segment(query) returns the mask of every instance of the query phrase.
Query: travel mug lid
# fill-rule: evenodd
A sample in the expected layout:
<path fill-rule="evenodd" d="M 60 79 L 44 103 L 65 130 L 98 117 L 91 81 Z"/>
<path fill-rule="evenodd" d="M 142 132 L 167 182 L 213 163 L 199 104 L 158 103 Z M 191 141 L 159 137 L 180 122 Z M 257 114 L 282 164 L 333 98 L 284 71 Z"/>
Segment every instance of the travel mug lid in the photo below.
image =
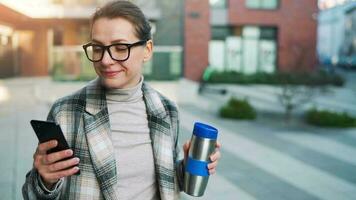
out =
<path fill-rule="evenodd" d="M 197 121 L 194 125 L 193 134 L 198 137 L 200 137 L 212 139 L 217 139 L 218 131 L 217 129 L 209 125 L 198 122 Z"/>

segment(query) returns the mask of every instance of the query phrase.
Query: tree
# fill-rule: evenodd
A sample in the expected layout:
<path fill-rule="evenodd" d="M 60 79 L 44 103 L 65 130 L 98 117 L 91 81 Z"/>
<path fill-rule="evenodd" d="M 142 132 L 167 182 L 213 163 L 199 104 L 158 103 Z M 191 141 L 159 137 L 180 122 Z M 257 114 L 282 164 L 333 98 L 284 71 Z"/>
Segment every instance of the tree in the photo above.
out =
<path fill-rule="evenodd" d="M 291 119 L 292 113 L 295 109 L 303 105 L 312 101 L 315 96 L 319 93 L 323 93 L 328 91 L 327 86 L 320 83 L 318 76 L 313 76 L 318 73 L 312 72 L 310 66 L 306 63 L 309 63 L 307 59 L 311 59 L 307 57 L 312 54 L 308 48 L 307 49 L 308 45 L 303 45 L 295 42 L 290 45 L 292 47 L 295 60 L 291 63 L 289 69 L 292 69 L 287 73 L 282 73 L 278 76 L 278 80 L 280 88 L 280 93 L 277 93 L 278 99 L 284 108 L 285 112 L 285 118 L 288 123 Z"/>

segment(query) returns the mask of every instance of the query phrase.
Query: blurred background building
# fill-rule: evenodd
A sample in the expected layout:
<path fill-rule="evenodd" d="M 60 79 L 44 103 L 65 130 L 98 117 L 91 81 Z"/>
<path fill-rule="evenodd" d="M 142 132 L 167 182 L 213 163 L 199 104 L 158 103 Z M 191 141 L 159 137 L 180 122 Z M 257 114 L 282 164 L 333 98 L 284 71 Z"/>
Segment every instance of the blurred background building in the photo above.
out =
<path fill-rule="evenodd" d="M 185 6 L 186 19 L 185 30 L 185 76 L 191 79 L 196 80 L 208 64 L 219 70 L 231 70 L 249 74 L 260 72 L 272 73 L 278 71 L 314 70 L 316 63 L 316 38 L 317 22 L 316 17 L 318 12 L 317 1 L 315 0 L 242 0 L 220 0 L 201 1 L 187 0 Z M 206 34 L 205 37 L 198 37 L 202 32 Z"/>
<path fill-rule="evenodd" d="M 281 71 L 303 71 L 316 69 L 318 56 L 321 64 L 355 62 L 355 1 L 339 0 L 208 0 L 201 1 L 191 0 L 176 0 L 172 1 L 156 0 L 134 0 L 142 9 L 152 23 L 155 46 L 155 51 L 152 61 L 146 64 L 144 73 L 148 79 L 163 80 L 170 80 L 183 77 L 197 82 L 208 65 L 217 70 L 230 70 L 248 74 L 262 72 L 271 73 Z M 89 41 L 89 18 L 96 8 L 108 0 L 35 0 L 31 1 L 19 0 L 0 0 L 0 77 L 27 76 L 42 76 L 51 75 L 66 79 L 79 79 L 94 76 L 93 69 L 85 57 L 81 45 Z"/>
<path fill-rule="evenodd" d="M 320 12 L 318 16 L 318 47 L 317 45 L 319 59 L 321 64 L 328 67 L 333 66 L 341 66 L 349 68 L 356 68 L 356 1 L 352 0 L 324 0 L 319 2 Z"/>
<path fill-rule="evenodd" d="M 61 79 L 78 79 L 93 76 L 94 72 L 91 66 L 91 63 L 87 61 L 81 46 L 89 41 L 89 18 L 96 8 L 107 1 L 103 0 L 36 0 L 32 1 L 16 0 L 0 0 L 0 77 L 25 76 L 43 76 L 50 75 L 57 76 Z M 182 34 L 182 1 L 169 2 L 162 0 L 150 0 L 148 1 L 136 0 L 134 2 L 139 5 L 152 24 L 153 28 L 153 35 L 155 42 L 155 53 L 152 60 L 145 68 L 145 73 L 149 78 L 160 79 L 173 79 L 181 76 Z"/>

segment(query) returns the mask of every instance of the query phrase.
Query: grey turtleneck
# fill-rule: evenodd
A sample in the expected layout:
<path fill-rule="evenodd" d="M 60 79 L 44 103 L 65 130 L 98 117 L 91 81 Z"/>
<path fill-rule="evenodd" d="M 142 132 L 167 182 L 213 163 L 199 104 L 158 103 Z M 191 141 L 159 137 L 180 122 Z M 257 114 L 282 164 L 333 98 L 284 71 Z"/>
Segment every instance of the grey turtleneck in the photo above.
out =
<path fill-rule="evenodd" d="M 146 111 L 146 107 L 143 98 L 142 89 L 143 77 L 141 77 L 139 84 L 132 88 L 126 89 L 111 89 L 106 91 L 106 96 L 112 135 L 112 140 L 114 147 L 117 166 L 118 178 L 118 191 L 121 199 L 133 200 L 136 199 L 159 199 L 155 176 L 154 162 L 151 142 Z"/>

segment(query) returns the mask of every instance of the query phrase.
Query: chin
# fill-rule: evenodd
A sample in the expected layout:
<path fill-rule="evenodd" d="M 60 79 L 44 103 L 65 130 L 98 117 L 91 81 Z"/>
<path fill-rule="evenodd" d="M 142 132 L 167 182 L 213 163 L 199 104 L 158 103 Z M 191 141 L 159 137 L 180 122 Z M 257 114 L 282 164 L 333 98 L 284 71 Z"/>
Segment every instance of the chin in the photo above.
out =
<path fill-rule="evenodd" d="M 110 89 L 117 89 L 124 88 L 125 84 L 122 81 L 114 79 L 101 78 L 101 82 L 104 87 Z"/>

